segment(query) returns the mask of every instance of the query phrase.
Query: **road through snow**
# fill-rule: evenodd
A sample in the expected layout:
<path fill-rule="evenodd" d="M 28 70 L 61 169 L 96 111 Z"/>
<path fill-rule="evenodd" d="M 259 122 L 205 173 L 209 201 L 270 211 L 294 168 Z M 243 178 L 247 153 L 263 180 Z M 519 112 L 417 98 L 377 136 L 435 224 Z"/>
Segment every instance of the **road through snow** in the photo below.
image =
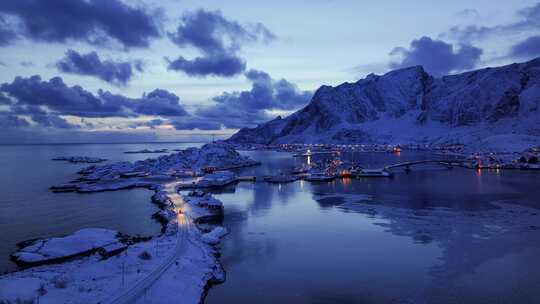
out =
<path fill-rule="evenodd" d="M 176 218 L 178 226 L 176 235 L 177 237 L 177 242 L 173 254 L 166 258 L 158 267 L 148 274 L 145 278 L 141 279 L 123 292 L 110 302 L 112 304 L 117 304 L 134 303 L 155 283 L 168 268 L 185 253 L 188 245 L 188 230 L 192 224 L 191 220 L 181 211 L 184 206 L 184 202 L 180 194 L 177 193 L 176 188 L 176 182 L 166 184 L 164 188 L 169 198 L 175 207 L 174 209 L 177 216 Z"/>

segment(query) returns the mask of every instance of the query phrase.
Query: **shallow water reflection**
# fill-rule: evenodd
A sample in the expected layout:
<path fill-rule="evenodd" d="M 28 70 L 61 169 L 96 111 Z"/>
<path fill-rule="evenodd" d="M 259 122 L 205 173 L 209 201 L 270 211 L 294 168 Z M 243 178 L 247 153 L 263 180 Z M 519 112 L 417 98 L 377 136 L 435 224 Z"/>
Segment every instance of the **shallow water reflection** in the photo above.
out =
<path fill-rule="evenodd" d="M 540 224 L 537 180 L 540 174 L 531 172 L 484 172 L 479 176 L 472 170 L 428 167 L 414 169 L 410 174 L 398 171 L 393 179 L 338 180 L 328 183 L 295 182 L 290 184 L 240 183 L 233 192 L 216 195 L 226 204 L 225 226 L 231 231 L 222 244 L 222 261 L 227 272 L 227 282 L 210 290 L 205 303 L 238 303 L 242 302 L 271 303 L 531 303 L 540 302 L 540 292 L 535 288 L 540 282 L 540 268 L 534 258 L 540 251 L 540 230 L 534 228 Z M 285 153 L 267 152 L 249 152 L 253 157 L 263 161 L 264 166 L 247 169 L 242 173 L 263 175 L 286 170 L 299 162 Z M 427 155 L 403 152 L 400 156 L 383 154 L 379 156 L 355 155 L 357 159 L 373 162 L 376 166 L 396 162 L 395 158 L 420 159 Z"/>

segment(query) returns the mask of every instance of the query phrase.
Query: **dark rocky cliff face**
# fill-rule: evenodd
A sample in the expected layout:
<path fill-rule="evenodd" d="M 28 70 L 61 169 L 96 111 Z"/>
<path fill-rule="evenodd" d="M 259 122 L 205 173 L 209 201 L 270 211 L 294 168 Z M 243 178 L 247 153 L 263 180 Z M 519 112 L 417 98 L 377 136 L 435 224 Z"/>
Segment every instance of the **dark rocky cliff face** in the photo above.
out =
<path fill-rule="evenodd" d="M 362 126 L 368 123 L 386 119 L 398 119 L 409 114 L 415 114 L 415 124 L 421 126 L 431 121 L 446 125 L 449 129 L 462 126 L 472 126 L 483 123 L 495 124 L 502 119 L 515 119 L 519 124 L 519 118 L 525 115 L 537 114 L 540 101 L 540 58 L 528 62 L 493 68 L 488 68 L 440 78 L 433 78 L 419 66 L 392 71 L 382 76 L 370 75 L 354 83 L 345 83 L 335 87 L 323 86 L 318 89 L 307 106 L 286 118 L 280 118 L 254 128 L 241 130 L 229 139 L 233 142 L 269 143 L 274 142 L 312 142 L 313 137 L 324 136 L 338 142 L 356 142 L 369 141 L 370 134 L 362 131 Z"/>

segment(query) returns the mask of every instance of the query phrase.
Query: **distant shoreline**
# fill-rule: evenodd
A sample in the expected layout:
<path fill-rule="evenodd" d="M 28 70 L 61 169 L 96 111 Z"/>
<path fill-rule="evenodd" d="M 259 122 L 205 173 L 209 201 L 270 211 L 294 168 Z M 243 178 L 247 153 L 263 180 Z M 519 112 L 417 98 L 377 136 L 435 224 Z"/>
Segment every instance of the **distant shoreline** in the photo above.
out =
<path fill-rule="evenodd" d="M 26 146 L 47 145 L 83 145 L 106 144 L 163 144 L 186 143 L 208 143 L 212 142 L 211 140 L 205 141 L 197 140 L 192 141 L 167 141 L 145 142 L 89 142 L 77 142 L 69 143 L 71 142 L 57 143 L 0 143 L 0 146 Z"/>

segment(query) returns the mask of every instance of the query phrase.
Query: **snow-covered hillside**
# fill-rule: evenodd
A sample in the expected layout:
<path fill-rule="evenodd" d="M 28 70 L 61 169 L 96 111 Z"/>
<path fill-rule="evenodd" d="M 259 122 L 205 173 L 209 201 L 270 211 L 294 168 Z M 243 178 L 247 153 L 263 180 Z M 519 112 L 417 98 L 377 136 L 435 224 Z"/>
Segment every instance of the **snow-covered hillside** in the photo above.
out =
<path fill-rule="evenodd" d="M 493 68 L 487 68 L 460 74 L 435 78 L 427 73 L 419 66 L 392 71 L 382 76 L 372 74 L 354 83 L 345 83 L 336 87 L 324 86 L 319 88 L 307 106 L 286 118 L 278 118 L 254 128 L 242 129 L 228 140 L 235 143 L 423 143 L 431 144 L 460 143 L 469 145 L 497 141 L 490 137 L 504 135 L 519 138 L 526 136 L 528 142 L 534 145 L 540 144 L 540 58 L 528 62 Z"/>

